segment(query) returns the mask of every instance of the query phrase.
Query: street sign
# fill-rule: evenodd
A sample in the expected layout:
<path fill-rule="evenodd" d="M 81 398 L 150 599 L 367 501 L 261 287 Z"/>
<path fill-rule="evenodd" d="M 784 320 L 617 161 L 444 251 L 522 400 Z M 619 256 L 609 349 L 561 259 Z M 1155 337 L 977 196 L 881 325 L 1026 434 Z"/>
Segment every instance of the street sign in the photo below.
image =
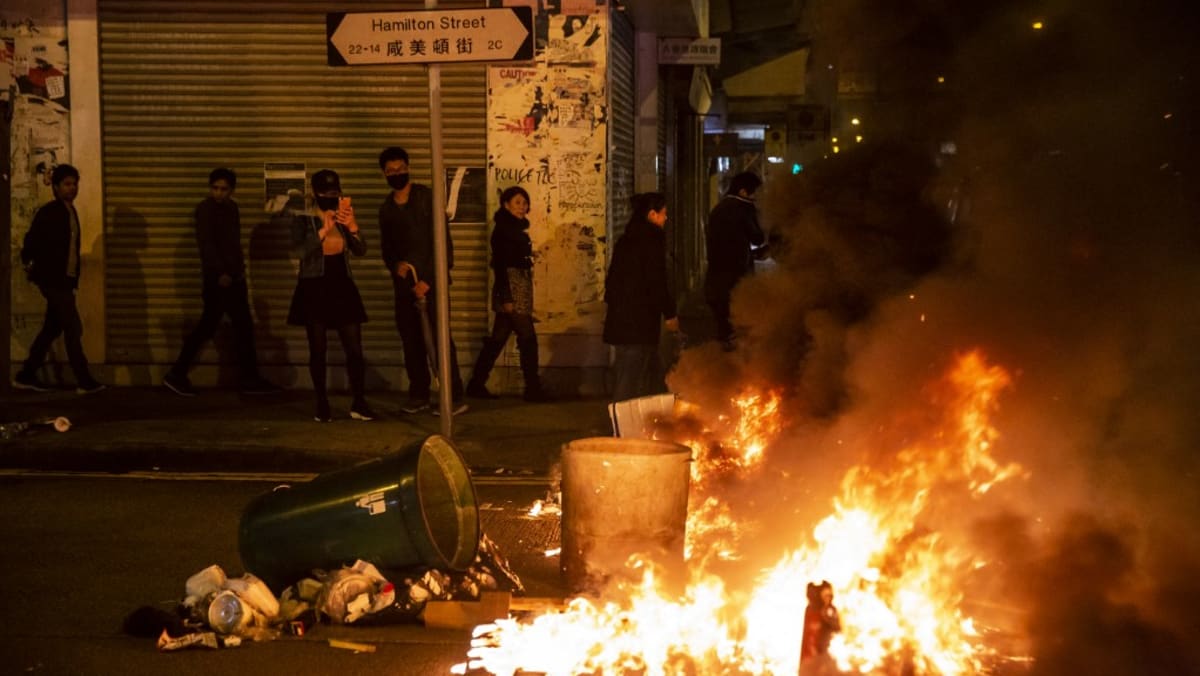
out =
<path fill-rule="evenodd" d="M 328 13 L 326 18 L 328 63 L 332 66 L 359 65 L 529 61 L 533 59 L 533 18 L 531 6 L 397 12 Z"/>

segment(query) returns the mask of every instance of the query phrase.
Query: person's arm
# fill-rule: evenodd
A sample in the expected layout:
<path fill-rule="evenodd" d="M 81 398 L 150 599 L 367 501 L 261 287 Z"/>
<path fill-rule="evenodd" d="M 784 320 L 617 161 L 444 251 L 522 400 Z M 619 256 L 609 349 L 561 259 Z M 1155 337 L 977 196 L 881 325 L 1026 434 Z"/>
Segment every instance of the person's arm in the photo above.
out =
<path fill-rule="evenodd" d="M 302 258 L 311 253 L 322 250 L 323 227 L 319 227 L 318 218 L 306 213 L 296 215 L 293 221 L 292 230 L 292 243 Z"/>
<path fill-rule="evenodd" d="M 492 259 L 491 263 L 495 278 L 495 293 L 502 306 L 513 303 L 512 293 L 507 272 L 509 259 L 507 253 L 505 233 L 503 224 L 497 223 L 494 228 L 491 237 Z"/>
<path fill-rule="evenodd" d="M 23 267 L 30 279 L 35 279 L 40 271 L 36 269 L 39 262 L 44 259 L 50 230 L 50 218 L 48 214 L 49 205 L 45 205 L 37 210 L 30 226 L 23 240 L 23 244 L 20 254 Z"/>
<path fill-rule="evenodd" d="M 745 205 L 749 208 L 746 209 L 743 225 L 744 233 L 747 239 L 753 246 L 757 247 L 762 246 L 765 242 L 765 235 L 758 222 L 757 213 L 753 205 Z"/>
<path fill-rule="evenodd" d="M 665 239 L 654 246 L 654 260 L 647 262 L 647 269 L 652 271 L 649 288 L 645 292 L 655 294 L 660 311 L 670 330 L 677 331 L 678 327 L 676 307 L 667 270 Z"/>

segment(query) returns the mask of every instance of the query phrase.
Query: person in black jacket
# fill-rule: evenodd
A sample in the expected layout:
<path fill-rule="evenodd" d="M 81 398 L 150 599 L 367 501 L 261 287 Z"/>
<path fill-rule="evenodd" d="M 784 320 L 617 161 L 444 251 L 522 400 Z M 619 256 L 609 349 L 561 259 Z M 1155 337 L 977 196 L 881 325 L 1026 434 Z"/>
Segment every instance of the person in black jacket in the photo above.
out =
<path fill-rule="evenodd" d="M 530 225 L 526 217 L 531 203 L 527 191 L 516 185 L 503 191 L 500 198 L 502 206 L 494 214 L 494 226 L 490 240 L 492 255 L 490 263 L 494 276 L 492 303 L 495 314 L 491 335 L 485 337 L 466 391 L 469 396 L 487 399 L 498 398 L 485 387 L 492 368 L 510 335 L 516 333 L 521 367 L 525 382 L 524 397 L 525 401 L 545 401 L 547 396 L 541 385 L 538 372 L 538 346 L 533 316 L 532 244 L 528 231 Z"/>
<path fill-rule="evenodd" d="M 615 245 L 605 284 L 605 300 L 607 308 L 603 332 L 603 342 L 614 346 L 614 376 L 613 401 L 620 401 L 661 392 L 661 367 L 658 355 L 661 327 L 664 322 L 669 331 L 678 333 L 679 328 L 674 299 L 669 286 L 666 265 L 666 244 L 664 228 L 667 218 L 666 197 L 660 193 L 641 193 L 632 199 L 633 213 L 621 237 Z"/>
<path fill-rule="evenodd" d="M 379 209 L 381 253 L 394 287 L 396 325 L 402 341 L 406 373 L 409 381 L 409 401 L 400 409 L 405 413 L 415 413 L 430 409 L 431 371 L 428 363 L 430 356 L 426 348 L 421 313 L 425 313 L 433 337 L 437 335 L 435 268 L 432 190 L 427 186 L 409 182 L 408 154 L 402 147 L 388 147 L 379 155 L 379 166 L 392 190 Z M 453 415 L 465 412 L 468 407 L 463 398 L 463 385 L 458 365 L 456 348 L 452 339 L 449 344 Z M 453 249 L 448 223 L 446 229 L 447 269 L 453 269 Z"/>
<path fill-rule="evenodd" d="M 734 348 L 734 331 L 730 318 L 730 301 L 732 290 L 743 277 L 753 272 L 754 248 L 764 245 L 765 237 L 758 223 L 754 200 L 754 194 L 762 183 L 758 176 L 750 172 L 743 172 L 734 176 L 724 198 L 711 211 L 706 230 L 707 268 L 704 283 L 705 298 L 712 311 L 716 325 L 716 337 L 727 352 Z"/>
<path fill-rule="evenodd" d="M 45 392 L 51 388 L 38 378 L 37 374 L 52 343 L 62 333 L 69 362 L 75 377 L 77 393 L 85 394 L 100 391 L 106 387 L 93 378 L 81 342 L 83 328 L 75 297 L 80 275 L 80 222 L 73 203 L 78 194 L 80 174 L 75 167 L 63 163 L 52 170 L 51 178 L 55 199 L 39 208 L 25 237 L 20 256 L 29 280 L 35 283 L 46 300 L 46 311 L 43 325 L 30 347 L 29 355 L 12 383 L 15 388 Z"/>
<path fill-rule="evenodd" d="M 258 370 L 253 323 L 249 304 L 243 251 L 241 244 L 240 212 L 237 204 L 231 197 L 236 185 L 236 174 L 228 168 L 217 168 L 209 174 L 210 195 L 196 206 L 193 213 L 195 233 L 201 259 L 203 312 L 199 322 L 185 340 L 176 361 L 164 377 L 163 385 L 181 396 L 192 396 L 196 393 L 187 375 L 194 359 L 204 344 L 214 336 L 222 316 L 228 314 L 234 328 L 240 379 L 240 390 L 247 394 L 265 394 L 277 392 L 279 388 L 261 377 Z"/>

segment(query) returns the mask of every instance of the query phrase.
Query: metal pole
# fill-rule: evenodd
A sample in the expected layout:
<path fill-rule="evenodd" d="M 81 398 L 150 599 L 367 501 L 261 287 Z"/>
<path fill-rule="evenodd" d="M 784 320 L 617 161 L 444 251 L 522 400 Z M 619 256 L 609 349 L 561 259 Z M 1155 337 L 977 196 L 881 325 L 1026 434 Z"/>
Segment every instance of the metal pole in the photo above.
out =
<path fill-rule="evenodd" d="M 440 64 L 429 64 L 428 70 L 432 173 L 433 213 L 436 303 L 438 358 L 439 404 L 441 435 L 452 439 L 453 418 L 452 412 L 452 380 L 450 376 L 450 346 L 448 270 L 447 258 L 445 174 L 443 158 L 440 69 Z M 425 0 L 425 9 L 437 9 L 437 0 Z"/>
<path fill-rule="evenodd" d="M 0 101 L 0 243 L 3 253 L 0 257 L 0 378 L 0 394 L 7 394 L 10 389 L 11 367 L 11 336 L 12 318 L 11 281 L 13 272 L 11 264 L 13 248 L 10 243 L 14 238 L 11 217 L 11 181 L 9 101 Z"/>

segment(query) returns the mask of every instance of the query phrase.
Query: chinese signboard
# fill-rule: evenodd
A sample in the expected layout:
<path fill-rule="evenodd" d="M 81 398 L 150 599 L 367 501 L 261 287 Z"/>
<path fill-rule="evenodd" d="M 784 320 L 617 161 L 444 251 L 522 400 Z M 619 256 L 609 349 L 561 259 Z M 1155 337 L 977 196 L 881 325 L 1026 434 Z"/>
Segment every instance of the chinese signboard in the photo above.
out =
<path fill-rule="evenodd" d="M 524 61 L 533 59 L 533 27 L 532 10 L 528 6 L 480 9 L 397 12 L 329 13 L 326 17 L 328 62 L 331 66 L 360 65 Z"/>
<path fill-rule="evenodd" d="M 658 43 L 658 63 L 666 65 L 718 65 L 720 61 L 720 38 L 659 38 Z"/>

